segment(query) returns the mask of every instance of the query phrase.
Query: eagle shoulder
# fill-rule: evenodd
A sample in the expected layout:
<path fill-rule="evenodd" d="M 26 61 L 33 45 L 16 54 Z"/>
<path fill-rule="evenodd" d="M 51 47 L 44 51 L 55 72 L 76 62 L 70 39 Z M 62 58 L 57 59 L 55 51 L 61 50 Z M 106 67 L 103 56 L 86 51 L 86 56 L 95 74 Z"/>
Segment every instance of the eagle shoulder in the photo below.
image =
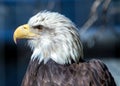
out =
<path fill-rule="evenodd" d="M 107 67 L 103 62 L 99 60 L 93 59 L 94 60 L 79 62 L 80 63 L 75 63 L 68 65 L 60 65 L 56 63 L 55 62 L 50 60 L 47 64 L 41 63 L 42 64 L 38 64 L 38 60 L 31 61 L 29 65 L 25 76 L 22 83 L 22 86 L 116 86 L 113 78 Z"/>

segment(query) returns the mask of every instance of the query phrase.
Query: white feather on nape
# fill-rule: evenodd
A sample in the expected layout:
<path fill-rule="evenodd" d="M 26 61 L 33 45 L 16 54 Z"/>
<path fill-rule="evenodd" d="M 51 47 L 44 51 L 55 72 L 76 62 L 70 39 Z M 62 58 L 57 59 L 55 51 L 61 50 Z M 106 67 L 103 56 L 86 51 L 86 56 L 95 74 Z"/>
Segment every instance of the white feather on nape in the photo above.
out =
<path fill-rule="evenodd" d="M 34 26 L 38 25 L 42 25 L 44 30 L 40 33 L 37 34 L 40 34 L 40 37 L 36 38 L 33 40 L 28 40 L 28 45 L 30 45 L 30 46 L 33 51 L 33 53 L 31 59 L 33 60 L 37 58 L 38 58 L 39 62 L 44 61 L 45 64 L 50 58 L 59 64 L 70 64 L 72 59 L 73 60 L 76 62 L 78 62 L 81 57 L 82 59 L 83 55 L 83 48 L 80 39 L 79 34 L 76 27 L 75 26 L 68 18 L 60 14 L 55 12 L 43 11 L 44 12 L 40 12 L 31 18 L 30 19 L 28 22 L 28 23 L 31 27 Z M 34 30 L 32 27 L 32 31 Z"/>

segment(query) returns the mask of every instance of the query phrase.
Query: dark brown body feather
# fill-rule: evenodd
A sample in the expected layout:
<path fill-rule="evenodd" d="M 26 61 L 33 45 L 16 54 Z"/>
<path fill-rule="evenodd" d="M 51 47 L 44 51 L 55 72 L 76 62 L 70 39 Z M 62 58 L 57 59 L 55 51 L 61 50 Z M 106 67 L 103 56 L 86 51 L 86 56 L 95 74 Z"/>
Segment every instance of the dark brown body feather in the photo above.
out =
<path fill-rule="evenodd" d="M 75 63 L 68 65 L 60 65 L 52 61 L 50 61 L 46 64 L 40 63 L 42 64 L 38 64 L 38 60 L 30 61 L 28 68 L 23 80 L 22 85 L 23 86 L 116 86 L 113 78 L 105 64 L 98 60 L 97 60 L 94 59 L 87 62 L 81 62 L 77 64 Z"/>

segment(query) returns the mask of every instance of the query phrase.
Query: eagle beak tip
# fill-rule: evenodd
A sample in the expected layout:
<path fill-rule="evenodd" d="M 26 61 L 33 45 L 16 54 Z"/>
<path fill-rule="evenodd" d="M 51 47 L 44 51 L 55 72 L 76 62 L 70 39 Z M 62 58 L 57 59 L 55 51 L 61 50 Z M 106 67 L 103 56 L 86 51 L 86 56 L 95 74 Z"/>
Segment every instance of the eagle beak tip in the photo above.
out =
<path fill-rule="evenodd" d="M 15 37 L 13 37 L 14 43 L 17 44 L 17 41 Z"/>
<path fill-rule="evenodd" d="M 17 41 L 14 41 L 15 44 L 17 44 Z"/>

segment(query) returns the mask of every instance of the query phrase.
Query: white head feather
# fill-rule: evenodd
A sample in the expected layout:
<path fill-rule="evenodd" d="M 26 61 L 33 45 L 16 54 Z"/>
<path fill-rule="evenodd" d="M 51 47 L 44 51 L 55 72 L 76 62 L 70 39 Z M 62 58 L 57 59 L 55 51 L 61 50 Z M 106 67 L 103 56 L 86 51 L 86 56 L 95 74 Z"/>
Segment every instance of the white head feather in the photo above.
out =
<path fill-rule="evenodd" d="M 33 60 L 37 58 L 40 61 L 38 62 L 44 61 L 45 64 L 49 59 L 50 59 L 54 60 L 56 63 L 61 64 L 65 64 L 69 63 L 70 64 L 72 60 L 76 62 L 80 60 L 79 59 L 83 57 L 83 50 L 81 42 L 79 36 L 79 34 L 76 27 L 75 26 L 69 19 L 62 15 L 58 13 L 54 12 L 44 11 L 45 12 L 40 12 L 31 18 L 30 19 L 28 22 L 31 28 L 31 32 L 32 31 L 40 35 L 40 37 L 38 37 L 33 40 L 29 40 L 28 43 L 33 51 L 31 58 Z M 34 28 L 34 26 L 38 26 L 40 25 L 42 29 L 40 31 Z"/>

